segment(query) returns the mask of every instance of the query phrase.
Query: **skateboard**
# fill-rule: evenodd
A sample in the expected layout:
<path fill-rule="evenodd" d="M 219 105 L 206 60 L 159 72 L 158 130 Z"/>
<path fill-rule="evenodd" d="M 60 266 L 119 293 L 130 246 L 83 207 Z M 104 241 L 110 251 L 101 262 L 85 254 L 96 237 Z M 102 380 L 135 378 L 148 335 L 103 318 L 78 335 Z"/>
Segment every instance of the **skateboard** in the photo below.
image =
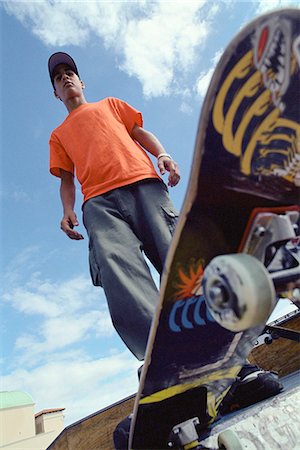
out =
<path fill-rule="evenodd" d="M 300 271 L 299 241 L 298 237 L 300 206 L 300 9 L 282 9 L 260 17 L 245 27 L 228 46 L 217 66 L 202 107 L 188 189 L 168 256 L 161 282 L 160 299 L 152 325 L 130 430 L 129 449 L 201 449 L 201 437 L 217 418 L 222 401 L 234 382 L 250 351 L 255 340 L 262 330 L 281 293 L 299 289 Z M 233 435 L 224 433 L 219 440 L 220 448 L 236 449 L 241 448 Z"/>

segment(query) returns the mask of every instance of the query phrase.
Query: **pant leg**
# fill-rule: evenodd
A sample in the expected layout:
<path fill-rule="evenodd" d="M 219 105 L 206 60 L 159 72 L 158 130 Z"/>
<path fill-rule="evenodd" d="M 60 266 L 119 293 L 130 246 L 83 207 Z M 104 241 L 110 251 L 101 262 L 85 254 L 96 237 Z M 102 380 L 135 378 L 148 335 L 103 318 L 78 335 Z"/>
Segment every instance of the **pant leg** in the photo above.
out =
<path fill-rule="evenodd" d="M 92 278 L 95 285 L 103 285 L 113 323 L 118 333 L 132 353 L 139 359 L 144 359 L 148 336 L 158 297 L 157 289 L 143 255 L 143 250 L 160 274 L 161 274 L 177 219 L 177 213 L 171 202 L 165 185 L 161 182 L 150 180 L 115 190 L 103 195 L 89 200 L 84 206 L 84 223 L 88 231 L 90 242 L 90 262 Z"/>
<path fill-rule="evenodd" d="M 168 251 L 177 222 L 178 218 L 178 213 L 174 207 L 168 193 L 168 189 L 163 182 L 156 180 L 148 180 L 133 185 L 130 187 L 133 192 L 135 203 L 135 216 L 132 217 L 132 225 L 135 232 L 143 244 L 143 248 L 145 253 L 158 272 L 161 274 L 163 269 Z"/>
<path fill-rule="evenodd" d="M 130 427 L 132 418 L 132 414 L 124 419 L 118 424 L 113 433 L 113 438 L 114 442 L 115 450 L 127 450 L 128 448 L 129 439 Z"/>
<path fill-rule="evenodd" d="M 103 285 L 114 327 L 131 352 L 140 360 L 144 358 L 148 335 L 158 298 L 158 292 L 142 253 L 142 243 L 133 231 L 116 199 L 116 191 L 108 194 L 90 199 L 84 206 L 83 210 L 84 216 L 84 223 L 89 236 L 90 263 L 92 279 L 95 285 Z"/>

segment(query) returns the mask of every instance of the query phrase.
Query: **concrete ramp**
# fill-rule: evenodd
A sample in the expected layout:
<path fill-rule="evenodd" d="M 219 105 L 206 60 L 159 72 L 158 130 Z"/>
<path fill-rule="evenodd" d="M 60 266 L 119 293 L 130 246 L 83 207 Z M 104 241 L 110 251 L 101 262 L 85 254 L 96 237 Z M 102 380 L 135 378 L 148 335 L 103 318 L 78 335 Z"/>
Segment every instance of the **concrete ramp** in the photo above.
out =
<path fill-rule="evenodd" d="M 227 429 L 234 431 L 242 445 L 243 449 L 248 450 L 300 450 L 300 371 L 281 379 L 285 388 L 283 392 L 276 396 L 235 413 L 228 415 L 213 427 L 211 435 L 201 443 L 206 446 L 214 448 L 218 448 L 217 443 L 218 434 Z"/>

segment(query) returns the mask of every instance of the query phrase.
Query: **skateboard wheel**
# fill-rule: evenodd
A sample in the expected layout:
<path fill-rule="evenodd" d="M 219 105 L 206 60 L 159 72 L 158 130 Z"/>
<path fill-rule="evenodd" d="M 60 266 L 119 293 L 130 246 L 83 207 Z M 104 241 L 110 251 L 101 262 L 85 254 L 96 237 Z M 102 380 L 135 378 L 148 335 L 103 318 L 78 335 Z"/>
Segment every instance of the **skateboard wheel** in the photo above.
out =
<path fill-rule="evenodd" d="M 218 448 L 224 450 L 243 450 L 243 448 L 238 438 L 235 433 L 231 430 L 226 430 L 222 432 L 221 432 L 218 437 Z"/>
<path fill-rule="evenodd" d="M 236 332 L 257 326 L 267 320 L 271 313 L 276 303 L 276 295 L 273 283 L 265 266 L 257 259 L 250 255 L 242 253 L 228 255 L 222 255 L 214 258 L 206 268 L 204 273 L 203 284 L 204 294 L 209 311 L 215 320 L 223 327 L 232 331 Z"/>

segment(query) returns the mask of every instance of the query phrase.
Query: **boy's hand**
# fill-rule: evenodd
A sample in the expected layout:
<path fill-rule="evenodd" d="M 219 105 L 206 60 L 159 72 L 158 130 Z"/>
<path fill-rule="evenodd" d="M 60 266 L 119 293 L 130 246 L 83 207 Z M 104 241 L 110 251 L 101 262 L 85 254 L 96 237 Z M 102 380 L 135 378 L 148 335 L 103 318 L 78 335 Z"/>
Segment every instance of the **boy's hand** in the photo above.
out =
<path fill-rule="evenodd" d="M 158 160 L 158 167 L 162 176 L 163 175 L 167 172 L 165 171 L 171 172 L 169 173 L 168 182 L 168 186 L 172 187 L 177 185 L 180 180 L 180 175 L 179 168 L 176 162 L 173 160 L 168 156 L 161 156 Z"/>
<path fill-rule="evenodd" d="M 65 214 L 62 220 L 61 221 L 61 227 L 62 231 L 64 231 L 70 239 L 76 240 L 80 240 L 84 239 L 83 235 L 74 230 L 74 227 L 79 225 L 76 215 L 74 211 L 70 211 L 72 212 Z"/>

